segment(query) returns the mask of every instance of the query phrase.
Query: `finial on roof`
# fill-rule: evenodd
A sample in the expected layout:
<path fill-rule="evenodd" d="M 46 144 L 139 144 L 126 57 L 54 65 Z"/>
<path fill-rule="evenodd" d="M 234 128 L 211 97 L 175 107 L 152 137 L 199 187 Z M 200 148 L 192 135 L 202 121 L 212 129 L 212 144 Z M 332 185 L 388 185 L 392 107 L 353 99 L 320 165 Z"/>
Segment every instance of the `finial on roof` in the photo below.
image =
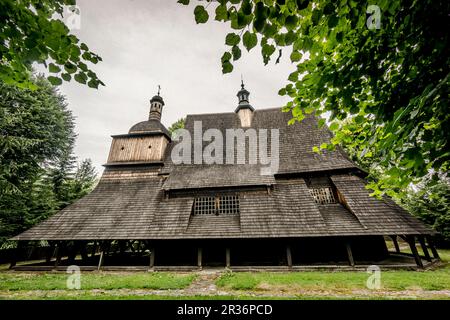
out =
<path fill-rule="evenodd" d="M 158 90 L 157 95 L 153 96 L 153 97 L 150 101 L 150 109 L 149 120 L 156 120 L 160 121 L 162 112 L 162 107 L 163 109 L 164 103 L 163 99 L 160 95 L 161 88 L 159 84 L 158 86 Z"/>
<path fill-rule="evenodd" d="M 237 109 L 235 110 L 236 112 L 242 109 L 248 108 L 249 109 L 252 111 L 255 111 L 249 103 L 249 97 L 250 93 L 249 91 L 245 89 L 244 84 L 243 77 L 241 73 L 241 89 L 237 94 L 238 99 L 239 103 Z"/>

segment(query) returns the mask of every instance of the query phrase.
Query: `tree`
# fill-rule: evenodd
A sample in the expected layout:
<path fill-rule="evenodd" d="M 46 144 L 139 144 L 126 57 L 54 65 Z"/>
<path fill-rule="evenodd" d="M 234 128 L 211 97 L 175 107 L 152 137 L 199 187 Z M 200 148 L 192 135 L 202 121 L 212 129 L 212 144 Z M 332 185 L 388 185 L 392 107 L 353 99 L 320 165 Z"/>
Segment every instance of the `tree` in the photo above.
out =
<path fill-rule="evenodd" d="M 77 13 L 76 0 L 43 0 L 39 1 L 29 0 L 16 1 L 12 0 L 0 0 L 0 81 L 23 88 L 35 89 L 36 85 L 32 80 L 32 63 L 43 64 L 52 75 L 47 78 L 54 85 L 60 85 L 63 81 L 69 81 L 73 78 L 78 82 L 94 88 L 104 84 L 90 68 L 87 63 L 95 64 L 102 60 L 98 55 L 89 50 L 88 46 L 71 33 L 63 20 L 73 18 Z M 57 14 L 62 19 L 56 19 Z"/>
<path fill-rule="evenodd" d="M 418 186 L 417 190 L 410 189 L 407 195 L 401 200 L 401 204 L 413 214 L 425 223 L 432 227 L 440 233 L 436 236 L 438 245 L 449 247 L 450 243 L 450 182 L 445 178 L 440 180 L 436 183 L 426 179 Z"/>
<path fill-rule="evenodd" d="M 179 119 L 168 128 L 169 132 L 170 132 L 172 137 L 174 136 L 174 132 L 179 129 L 183 129 L 185 126 L 186 117 Z"/>
<path fill-rule="evenodd" d="M 42 77 L 38 77 L 34 80 L 37 90 L 23 89 L 0 82 L 0 237 L 0 244 L 8 238 L 32 226 L 82 196 L 92 186 L 95 174 L 89 159 L 83 162 L 73 176 L 73 146 L 75 139 L 73 114 L 68 110 L 64 97 L 60 95 L 52 85 Z"/>
<path fill-rule="evenodd" d="M 336 134 L 330 144 L 322 144 L 320 148 L 333 149 L 336 144 L 353 145 L 363 157 L 370 152 L 375 165 L 387 168 L 384 177 L 371 186 L 377 195 L 392 187 L 404 188 L 431 173 L 433 181 L 437 181 L 438 174 L 448 172 L 450 161 L 449 134 L 450 120 L 449 106 L 450 60 L 449 34 L 443 26 L 447 25 L 450 2 L 443 0 L 368 1 L 296 0 L 221 0 L 207 5 L 214 6 L 215 20 L 230 23 L 230 28 L 236 30 L 225 37 L 225 44 L 231 48 L 221 56 L 222 72 L 227 73 L 233 71 L 233 62 L 241 58 L 242 46 L 249 52 L 259 43 L 263 60 L 266 65 L 274 56 L 277 63 L 286 49 L 295 69 L 288 77 L 289 83 L 279 91 L 279 95 L 287 95 L 292 99 L 283 109 L 292 112 L 293 121 L 301 121 L 305 115 L 313 112 L 318 116 L 329 115 L 330 129 Z M 198 3 L 194 10 L 196 23 L 207 23 L 211 10 Z M 188 5 L 190 0 L 179 0 L 182 5 Z M 325 119 L 320 119 L 319 125 L 325 125 Z M 320 152 L 318 145 L 314 150 Z"/>
<path fill-rule="evenodd" d="M 91 159 L 84 159 L 78 166 L 73 179 L 71 182 L 71 202 L 72 202 L 84 196 L 90 192 L 96 184 L 97 178 L 97 174 Z"/>

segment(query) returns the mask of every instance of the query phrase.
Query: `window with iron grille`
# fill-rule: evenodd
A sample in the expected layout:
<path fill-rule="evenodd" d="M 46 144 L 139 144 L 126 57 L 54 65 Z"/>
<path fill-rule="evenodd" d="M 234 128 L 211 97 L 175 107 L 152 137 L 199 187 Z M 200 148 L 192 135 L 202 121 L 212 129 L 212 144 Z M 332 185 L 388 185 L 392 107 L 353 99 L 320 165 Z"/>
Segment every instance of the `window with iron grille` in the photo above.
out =
<path fill-rule="evenodd" d="M 195 198 L 193 206 L 193 210 L 192 214 L 195 215 L 215 214 L 218 215 L 239 214 L 239 197 L 236 195 L 226 195 L 224 196 L 215 196 L 199 197 Z"/>
<path fill-rule="evenodd" d="M 334 196 L 333 191 L 331 187 L 322 187 L 320 188 L 310 188 L 309 190 L 311 195 L 314 199 L 315 203 L 320 204 L 326 204 L 337 203 L 337 202 Z"/>

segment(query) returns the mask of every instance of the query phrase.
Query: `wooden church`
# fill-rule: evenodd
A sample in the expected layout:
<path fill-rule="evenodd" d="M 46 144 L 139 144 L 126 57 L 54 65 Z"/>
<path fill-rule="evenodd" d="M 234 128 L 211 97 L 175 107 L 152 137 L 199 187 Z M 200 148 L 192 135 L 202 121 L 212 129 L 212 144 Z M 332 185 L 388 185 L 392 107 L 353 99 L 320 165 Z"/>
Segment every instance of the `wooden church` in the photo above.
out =
<path fill-rule="evenodd" d="M 238 93 L 239 103 L 233 112 L 187 115 L 184 128 L 194 136 L 196 123 L 201 123 L 203 130 L 213 129 L 225 136 L 228 129 L 276 130 L 279 134 L 278 147 L 278 166 L 276 172 L 261 174 L 261 162 L 238 161 L 234 163 L 174 163 L 172 155 L 180 140 L 175 141 L 161 121 L 164 102 L 159 93 L 150 100 L 149 118 L 132 126 L 127 134 L 112 135 L 111 148 L 104 172 L 96 188 L 88 195 L 32 228 L 15 237 L 22 249 L 39 240 L 46 240 L 48 244 L 46 260 L 33 266 L 37 268 L 61 268 L 74 263 L 88 269 L 123 267 L 157 270 L 176 268 L 226 267 L 237 270 L 248 268 L 275 268 L 293 270 L 308 266 L 348 267 L 378 264 L 385 266 L 411 265 L 420 267 L 439 258 L 431 239 L 434 232 L 389 199 L 380 200 L 370 196 L 365 186 L 365 174 L 339 147 L 334 151 L 313 152 L 312 148 L 330 140 L 331 134 L 327 128 L 318 128 L 316 116 L 307 116 L 302 122 L 288 125 L 291 115 L 278 109 L 254 109 L 249 103 L 249 92 L 243 87 Z M 191 140 L 193 150 L 195 142 L 204 146 L 209 143 L 200 137 Z M 252 149 L 248 140 L 241 147 L 249 147 L 243 157 L 250 158 Z M 12 267 L 20 268 L 13 260 Z M 233 152 L 240 146 L 236 143 Z"/>

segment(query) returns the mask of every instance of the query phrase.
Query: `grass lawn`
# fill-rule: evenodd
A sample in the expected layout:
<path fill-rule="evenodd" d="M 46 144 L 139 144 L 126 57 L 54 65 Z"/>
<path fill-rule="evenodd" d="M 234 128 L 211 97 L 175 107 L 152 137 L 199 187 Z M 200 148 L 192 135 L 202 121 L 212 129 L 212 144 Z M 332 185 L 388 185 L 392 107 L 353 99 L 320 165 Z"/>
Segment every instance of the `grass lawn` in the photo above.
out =
<path fill-rule="evenodd" d="M 228 273 L 221 276 L 216 282 L 217 286 L 225 289 L 240 290 L 268 290 L 272 289 L 287 290 L 312 290 L 333 291 L 338 292 L 352 290 L 363 290 L 367 289 L 366 284 L 367 280 L 370 275 L 364 272 L 336 272 L 314 271 L 306 271 L 304 272 L 280 273 L 273 272 L 249 273 L 251 272 L 239 273 Z M 450 250 L 440 250 L 439 252 L 442 260 L 448 264 L 436 270 L 420 271 L 381 271 L 381 290 L 389 290 L 393 291 L 404 290 L 450 290 L 450 266 L 448 263 L 450 260 Z"/>
<path fill-rule="evenodd" d="M 0 271 L 0 299 L 106 299 L 110 300 L 127 299 L 450 299 L 450 250 L 439 250 L 441 257 L 446 264 L 433 270 L 421 271 L 381 271 L 381 290 L 367 290 L 366 281 L 370 275 L 363 271 L 343 272 L 310 271 L 298 272 L 243 272 L 215 274 L 207 285 L 203 283 L 204 274 L 192 273 L 148 272 L 83 272 L 81 280 L 81 290 L 69 290 L 65 288 L 68 274 L 59 272 L 37 273 L 28 273 L 5 271 Z M 216 283 L 217 288 L 209 292 L 206 288 Z"/>
<path fill-rule="evenodd" d="M 165 273 L 160 272 L 156 273 L 83 273 L 81 278 L 83 290 L 101 289 L 105 290 L 124 289 L 159 289 L 163 290 L 174 289 L 183 289 L 190 285 L 197 275 L 191 274 L 185 274 Z M 68 274 L 62 273 L 0 273 L 0 290 L 9 290 L 13 291 L 22 290 L 65 290 Z"/>

